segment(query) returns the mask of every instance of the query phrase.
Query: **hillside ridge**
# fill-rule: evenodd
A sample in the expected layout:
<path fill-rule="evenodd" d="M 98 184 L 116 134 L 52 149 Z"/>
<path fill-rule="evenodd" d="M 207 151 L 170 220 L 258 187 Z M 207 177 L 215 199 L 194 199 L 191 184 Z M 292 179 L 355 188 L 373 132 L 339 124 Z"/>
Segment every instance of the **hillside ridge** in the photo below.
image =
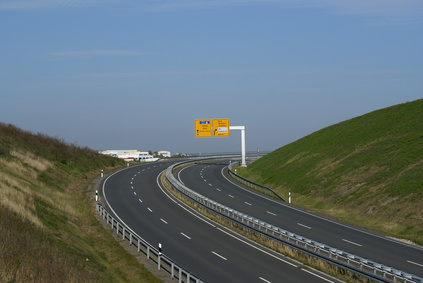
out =
<path fill-rule="evenodd" d="M 86 190 L 93 179 L 99 176 L 101 168 L 106 173 L 125 165 L 123 161 L 100 154 L 93 150 L 66 143 L 58 138 L 52 138 L 42 134 L 24 131 L 13 125 L 0 123 L 0 244 L 0 282 L 157 282 L 161 281 L 138 262 L 136 258 L 124 250 L 108 231 L 104 229 L 94 216 L 94 198 L 87 198 Z"/>
<path fill-rule="evenodd" d="M 292 193 L 294 204 L 306 209 L 310 209 L 326 215 L 335 217 L 345 222 L 383 233 L 393 237 L 407 239 L 423 246 L 423 99 L 385 108 L 324 128 L 264 156 L 244 169 L 240 168 L 238 173 L 254 181 L 270 187 L 283 196 Z"/>

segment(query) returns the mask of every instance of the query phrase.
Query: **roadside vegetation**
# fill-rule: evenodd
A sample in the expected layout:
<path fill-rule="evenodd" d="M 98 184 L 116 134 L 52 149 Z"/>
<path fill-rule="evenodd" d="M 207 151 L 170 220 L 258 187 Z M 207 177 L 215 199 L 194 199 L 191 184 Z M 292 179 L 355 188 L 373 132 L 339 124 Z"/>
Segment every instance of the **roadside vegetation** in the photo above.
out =
<path fill-rule="evenodd" d="M 286 199 L 291 191 L 293 205 L 338 219 L 344 222 L 382 233 L 400 239 L 423 245 L 423 99 L 383 109 L 325 128 L 268 154 L 245 168 L 238 167 L 237 174 L 271 188 Z"/>
<path fill-rule="evenodd" d="M 108 231 L 104 229 L 94 216 L 94 197 L 88 198 L 86 191 L 93 178 L 99 176 L 101 168 L 107 171 L 126 165 L 123 161 L 99 154 L 91 149 L 79 147 L 54 138 L 21 130 L 14 126 L 0 123 L 0 282 L 156 282 L 160 281 L 138 262 L 135 257 L 124 250 Z"/>

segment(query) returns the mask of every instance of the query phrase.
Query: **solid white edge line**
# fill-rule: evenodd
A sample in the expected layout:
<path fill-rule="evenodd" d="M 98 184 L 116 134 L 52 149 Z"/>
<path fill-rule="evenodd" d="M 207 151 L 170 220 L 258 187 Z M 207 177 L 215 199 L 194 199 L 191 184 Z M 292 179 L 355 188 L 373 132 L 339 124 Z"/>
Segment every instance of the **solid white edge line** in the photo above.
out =
<path fill-rule="evenodd" d="M 420 250 L 423 250 L 422 248 L 416 247 L 406 243 L 390 238 L 387 236 L 382 236 L 375 234 L 341 223 L 322 217 L 300 209 L 289 205 L 287 204 L 281 203 L 275 200 L 270 199 L 262 195 L 246 189 L 242 187 L 236 183 L 227 178 L 224 174 L 223 171 L 228 166 L 224 166 L 221 171 L 222 176 L 229 182 L 243 190 L 255 195 L 266 199 L 275 203 L 286 207 L 287 208 L 303 213 L 321 220 L 335 224 L 352 230 L 356 231 L 384 240 L 390 241 L 390 242 L 409 247 Z"/>
<path fill-rule="evenodd" d="M 266 251 L 258 247 L 251 244 L 244 240 L 229 233 L 218 227 L 217 228 L 218 230 L 239 241 L 259 251 L 263 252 L 263 253 L 289 265 L 294 266 L 292 267 L 298 268 L 298 266 L 281 258 Z"/>
<path fill-rule="evenodd" d="M 202 220 L 212 226 L 217 228 L 218 230 L 239 241 L 243 243 L 276 259 L 280 261 L 293 267 L 297 268 L 300 267 L 279 257 L 270 253 L 239 238 L 210 223 L 187 209 L 181 205 L 169 196 L 167 192 L 165 192 L 159 182 L 159 177 L 163 172 L 157 176 L 156 181 L 159 187 L 166 196 L 182 208 L 194 216 Z M 334 281 L 332 281 L 316 274 L 308 270 L 304 269 L 301 269 L 304 271 L 312 275 L 322 279 L 328 282 L 330 282 L 334 283 Z M 211 252 L 218 256 L 224 258 L 213 251 Z M 265 280 L 260 277 L 261 280 L 267 281 Z M 185 236 L 182 232 L 181 234 Z"/>
<path fill-rule="evenodd" d="M 258 247 L 253 245 L 242 239 L 233 235 L 211 223 L 210 222 L 203 219 L 199 216 L 186 208 L 170 197 L 167 192 L 163 189 L 159 182 L 159 178 L 162 173 L 163 175 L 163 172 L 157 176 L 156 181 L 159 187 L 166 196 L 176 204 L 194 216 L 212 226 L 216 228 L 220 231 L 237 240 L 259 251 L 280 261 L 295 268 L 298 268 L 299 266 L 270 253 Z M 307 270 L 303 269 L 305 271 L 317 277 L 321 278 L 326 281 L 334 283 L 334 282 L 313 273 Z M 184 235 L 183 233 L 180 234 Z"/>
<path fill-rule="evenodd" d="M 176 201 L 171 197 L 169 195 L 162 187 L 159 182 L 159 178 L 163 171 L 157 176 L 156 181 L 158 186 L 165 195 L 172 201 L 180 207 L 189 213 L 206 223 L 213 227 L 217 227 L 214 224 L 206 220 L 195 214 L 191 211 Z"/>
<path fill-rule="evenodd" d="M 108 207 L 111 211 L 121 223 L 125 225 L 129 231 L 130 231 L 140 239 L 144 241 L 144 242 L 148 242 L 140 236 L 131 229 L 119 216 L 113 209 L 107 199 L 105 192 L 105 185 L 108 179 L 112 176 L 124 170 L 126 170 L 129 168 L 124 168 L 122 169 L 117 171 L 111 174 L 104 180 L 102 188 L 103 193 L 103 197 Z"/>
<path fill-rule="evenodd" d="M 187 209 L 181 205 L 169 196 L 167 192 L 163 189 L 159 182 L 159 177 L 163 172 L 157 176 L 156 180 L 159 187 L 166 196 L 182 208 L 184 209 L 191 214 L 207 223 L 212 226 L 217 228 L 220 231 L 237 240 L 245 244 L 274 258 L 284 263 L 293 267 L 298 268 L 298 266 L 297 265 L 285 260 L 262 249 L 249 243 L 246 241 L 227 232 L 213 224 L 203 219 L 197 215 Z"/>

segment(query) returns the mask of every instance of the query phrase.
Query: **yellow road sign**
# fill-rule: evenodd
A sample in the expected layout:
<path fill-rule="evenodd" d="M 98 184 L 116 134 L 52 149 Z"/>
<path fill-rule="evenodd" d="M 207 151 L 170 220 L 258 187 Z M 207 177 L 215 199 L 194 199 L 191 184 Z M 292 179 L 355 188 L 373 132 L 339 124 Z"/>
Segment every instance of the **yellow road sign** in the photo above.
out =
<path fill-rule="evenodd" d="M 195 137 L 211 137 L 212 133 L 212 125 L 211 120 L 195 120 Z"/>
<path fill-rule="evenodd" d="M 213 137 L 229 137 L 230 133 L 229 128 L 229 119 L 213 119 L 212 124 L 213 133 Z"/>

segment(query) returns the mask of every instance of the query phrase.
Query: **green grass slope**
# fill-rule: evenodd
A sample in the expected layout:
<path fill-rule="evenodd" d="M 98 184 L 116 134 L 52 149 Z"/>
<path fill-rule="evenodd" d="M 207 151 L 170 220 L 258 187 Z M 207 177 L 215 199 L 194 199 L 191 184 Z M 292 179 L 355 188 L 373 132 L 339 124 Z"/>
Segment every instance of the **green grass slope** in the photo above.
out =
<path fill-rule="evenodd" d="M 338 218 L 344 221 L 396 237 L 413 241 L 421 245 L 423 244 L 423 99 L 383 109 L 325 128 L 277 150 L 263 157 L 246 168 L 238 171 L 241 175 L 272 188 L 285 197 L 292 191 L 293 204 Z"/>
<path fill-rule="evenodd" d="M 124 250 L 94 217 L 94 199 L 87 197 L 86 191 L 93 178 L 99 175 L 100 169 L 106 170 L 126 165 L 121 161 L 98 153 L 89 149 L 67 144 L 55 138 L 23 131 L 14 126 L 0 123 L 0 282 L 158 282 L 155 277 L 136 261 L 134 257 Z"/>

